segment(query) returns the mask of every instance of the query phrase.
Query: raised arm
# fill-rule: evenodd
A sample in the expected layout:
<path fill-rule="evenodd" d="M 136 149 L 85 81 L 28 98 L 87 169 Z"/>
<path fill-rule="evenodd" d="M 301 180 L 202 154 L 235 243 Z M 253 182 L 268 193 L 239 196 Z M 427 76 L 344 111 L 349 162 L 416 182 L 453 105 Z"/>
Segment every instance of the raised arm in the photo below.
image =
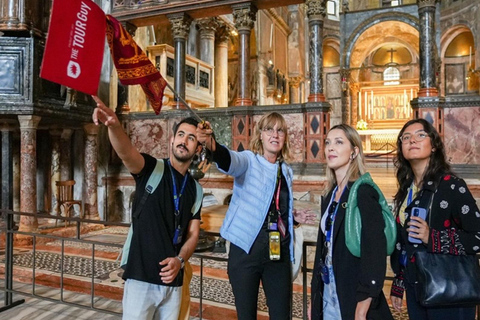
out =
<path fill-rule="evenodd" d="M 114 149 L 126 167 L 131 173 L 136 174 L 140 172 L 144 167 L 145 161 L 143 157 L 137 149 L 132 144 L 129 138 L 125 132 L 119 120 L 114 111 L 107 107 L 105 105 L 97 96 L 92 96 L 98 105 L 94 110 L 92 117 L 94 123 L 97 125 L 101 122 L 108 128 L 108 133 L 110 141 Z"/>

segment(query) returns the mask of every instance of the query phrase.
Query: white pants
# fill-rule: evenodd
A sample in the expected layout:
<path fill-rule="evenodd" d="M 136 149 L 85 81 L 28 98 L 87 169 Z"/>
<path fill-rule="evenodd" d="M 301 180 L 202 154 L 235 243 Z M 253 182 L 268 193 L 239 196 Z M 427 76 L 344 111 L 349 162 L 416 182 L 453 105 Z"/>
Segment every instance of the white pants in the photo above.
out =
<path fill-rule="evenodd" d="M 167 320 L 178 319 L 180 310 L 182 289 L 181 287 L 172 287 L 152 284 L 145 282 L 131 279 L 127 279 L 124 286 L 123 305 L 123 320 Z"/>

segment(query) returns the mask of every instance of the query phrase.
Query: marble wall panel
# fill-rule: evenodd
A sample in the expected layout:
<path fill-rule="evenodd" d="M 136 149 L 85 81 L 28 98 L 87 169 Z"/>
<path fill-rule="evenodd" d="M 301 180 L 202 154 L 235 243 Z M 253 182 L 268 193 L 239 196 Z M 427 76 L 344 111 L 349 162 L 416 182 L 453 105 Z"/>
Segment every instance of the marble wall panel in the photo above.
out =
<path fill-rule="evenodd" d="M 169 152 L 169 143 L 168 124 L 166 120 L 150 119 L 146 119 L 144 120 L 134 120 L 129 123 L 129 135 L 134 146 L 141 152 L 147 153 L 157 158 L 164 158 L 168 156 Z"/>
<path fill-rule="evenodd" d="M 444 140 L 446 149 L 447 159 L 454 164 L 480 164 L 480 107 L 475 107 L 471 108 L 446 108 L 444 112 L 445 138 Z"/>

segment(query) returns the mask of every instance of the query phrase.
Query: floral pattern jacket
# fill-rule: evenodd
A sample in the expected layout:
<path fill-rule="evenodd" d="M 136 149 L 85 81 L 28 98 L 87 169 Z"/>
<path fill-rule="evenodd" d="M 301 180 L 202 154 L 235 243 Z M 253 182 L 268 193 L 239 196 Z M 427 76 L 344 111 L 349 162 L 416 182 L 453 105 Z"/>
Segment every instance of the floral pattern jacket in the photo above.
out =
<path fill-rule="evenodd" d="M 440 178 L 436 187 L 434 181 L 428 181 L 405 210 L 406 217 L 405 224 L 401 226 L 399 217 L 397 216 L 398 241 L 394 252 L 391 256 L 391 263 L 395 276 L 391 291 L 392 296 L 403 297 L 405 286 L 404 280 L 414 284 L 416 278 L 413 253 L 417 251 L 424 251 L 441 254 L 463 255 L 470 254 L 474 255 L 480 251 L 480 211 L 464 180 L 452 175 L 446 175 Z M 413 207 L 429 208 L 431 194 L 434 193 L 431 209 L 426 218 L 430 228 L 429 244 L 413 244 L 408 241 L 407 224 L 410 219 L 410 212 Z M 406 266 L 402 261 L 402 250 L 406 256 Z"/>

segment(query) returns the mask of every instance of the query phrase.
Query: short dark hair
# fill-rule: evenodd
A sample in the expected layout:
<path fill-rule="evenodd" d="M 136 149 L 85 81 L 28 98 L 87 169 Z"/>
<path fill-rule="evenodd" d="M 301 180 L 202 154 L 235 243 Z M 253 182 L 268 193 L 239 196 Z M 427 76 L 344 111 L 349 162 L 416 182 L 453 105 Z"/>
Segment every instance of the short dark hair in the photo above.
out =
<path fill-rule="evenodd" d="M 173 129 L 174 136 L 175 136 L 181 124 L 185 124 L 184 123 L 192 125 L 196 127 L 198 126 L 199 121 L 193 117 L 189 117 L 185 118 L 175 125 Z"/>

